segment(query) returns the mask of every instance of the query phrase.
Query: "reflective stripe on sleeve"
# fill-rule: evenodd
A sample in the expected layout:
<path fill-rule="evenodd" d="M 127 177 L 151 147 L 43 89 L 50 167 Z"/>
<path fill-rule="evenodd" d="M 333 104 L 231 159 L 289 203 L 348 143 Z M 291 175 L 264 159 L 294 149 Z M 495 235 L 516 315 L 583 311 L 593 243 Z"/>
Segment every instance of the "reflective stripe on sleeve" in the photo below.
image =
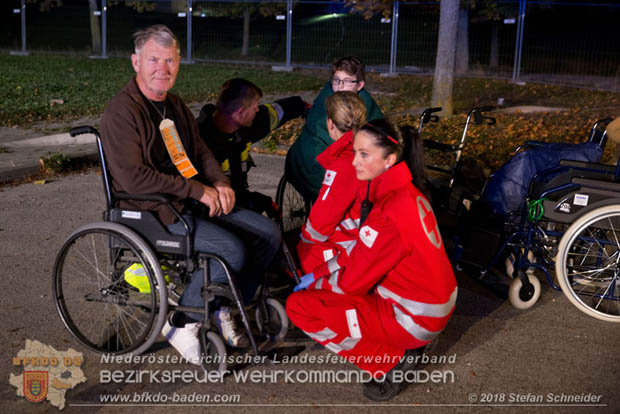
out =
<path fill-rule="evenodd" d="M 328 240 L 329 237 L 320 233 L 313 228 L 309 218 L 306 222 L 306 226 L 305 231 L 314 239 L 320 242 L 324 242 Z"/>
<path fill-rule="evenodd" d="M 334 256 L 336 257 L 333 257 L 327 261 L 328 269 L 329 272 L 333 274 L 334 273 L 338 271 L 341 268 L 339 264 L 338 263 L 338 256 Z"/>
<path fill-rule="evenodd" d="M 447 302 L 440 304 L 432 304 L 406 299 L 389 290 L 380 284 L 377 288 L 379 295 L 386 299 L 390 299 L 401 305 L 404 308 L 412 315 L 433 317 L 440 318 L 448 316 L 454 307 L 456 302 L 457 294 L 457 288 L 455 288 Z"/>
<path fill-rule="evenodd" d="M 350 218 L 341 221 L 340 224 L 344 229 L 349 230 L 353 230 L 358 229 L 359 224 L 359 220 L 354 220 Z"/>
<path fill-rule="evenodd" d="M 343 241 L 335 243 L 343 247 L 349 256 L 352 250 L 355 246 L 357 241 L 355 240 L 351 240 L 347 241 Z"/>
<path fill-rule="evenodd" d="M 334 271 L 336 272 L 331 273 L 331 275 L 329 278 L 329 282 L 331 286 L 334 293 L 344 294 L 344 293 L 338 284 L 339 274 L 338 276 L 339 271 Z"/>

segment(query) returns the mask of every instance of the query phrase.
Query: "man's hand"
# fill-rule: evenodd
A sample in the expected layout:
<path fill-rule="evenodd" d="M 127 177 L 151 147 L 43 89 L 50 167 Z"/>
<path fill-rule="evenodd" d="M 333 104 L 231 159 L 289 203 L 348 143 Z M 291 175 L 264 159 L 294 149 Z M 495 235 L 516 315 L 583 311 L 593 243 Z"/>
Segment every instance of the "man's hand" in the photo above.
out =
<path fill-rule="evenodd" d="M 203 194 L 199 201 L 209 207 L 209 217 L 219 216 L 222 212 L 222 206 L 220 200 L 220 196 L 218 191 L 215 187 L 204 186 Z"/>
<path fill-rule="evenodd" d="M 219 200 L 222 208 L 222 213 L 227 214 L 231 212 L 234 207 L 235 203 L 235 195 L 234 191 L 230 186 L 230 185 L 226 183 L 219 182 L 214 184 L 215 189 L 217 190 L 219 196 Z"/>

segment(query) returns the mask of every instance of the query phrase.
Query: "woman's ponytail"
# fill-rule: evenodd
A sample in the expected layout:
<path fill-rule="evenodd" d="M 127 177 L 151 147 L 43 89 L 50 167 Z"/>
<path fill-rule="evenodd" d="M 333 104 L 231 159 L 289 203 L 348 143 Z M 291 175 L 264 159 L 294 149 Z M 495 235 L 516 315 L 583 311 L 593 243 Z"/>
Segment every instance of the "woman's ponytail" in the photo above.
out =
<path fill-rule="evenodd" d="M 408 166 L 413 177 L 413 183 L 420 191 L 424 193 L 427 198 L 430 196 L 428 189 L 427 179 L 424 169 L 425 165 L 423 141 L 419 135 L 418 130 L 408 125 L 400 127 L 400 129 L 404 144 L 403 156 L 403 160 Z"/>

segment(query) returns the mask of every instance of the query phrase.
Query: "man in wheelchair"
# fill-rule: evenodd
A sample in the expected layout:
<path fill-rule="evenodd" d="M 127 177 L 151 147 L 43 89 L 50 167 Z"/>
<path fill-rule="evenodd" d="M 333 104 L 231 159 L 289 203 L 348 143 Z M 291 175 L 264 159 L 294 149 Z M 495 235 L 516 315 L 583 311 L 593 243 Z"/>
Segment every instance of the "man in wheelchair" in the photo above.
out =
<path fill-rule="evenodd" d="M 201 137 L 213 152 L 215 157 L 221 165 L 224 172 L 230 179 L 232 188 L 235 192 L 237 205 L 260 213 L 265 212 L 272 218 L 277 218 L 278 212 L 269 196 L 250 191 L 246 175 L 254 164 L 249 153 L 252 144 L 264 138 L 271 132 L 291 120 L 305 115 L 308 105 L 300 96 L 293 96 L 270 103 L 259 105 L 259 101 L 263 94 L 260 88 L 250 81 L 234 77 L 223 84 L 216 104 L 205 104 L 201 110 L 198 119 L 198 123 Z"/>
<path fill-rule="evenodd" d="M 107 158 L 113 191 L 134 194 L 164 193 L 173 198 L 173 206 L 180 210 L 193 232 L 194 251 L 214 254 L 224 259 L 234 274 L 241 276 L 238 280 L 244 303 L 248 303 L 253 297 L 263 273 L 277 252 L 281 241 L 279 229 L 273 221 L 261 215 L 235 206 L 235 193 L 221 167 L 199 134 L 197 122 L 189 109 L 178 96 L 168 93 L 175 83 L 180 64 L 180 50 L 178 40 L 168 28 L 162 25 L 154 25 L 134 34 L 135 52 L 131 58 L 136 75 L 107 105 L 101 123 L 103 137 L 102 144 Z M 196 361 L 200 358 L 199 327 L 205 316 L 199 313 L 174 312 L 169 317 L 161 332 L 179 353 L 189 361 Z M 211 308 L 216 310 L 212 316 L 225 341 L 232 347 L 248 347 L 248 337 L 237 330 L 231 309 L 216 300 Z M 186 232 L 182 222 L 178 221 L 166 204 L 152 201 L 121 201 L 121 207 L 152 211 L 170 233 L 182 235 Z M 204 308 L 202 270 L 196 270 L 179 300 L 179 306 Z M 211 282 L 229 283 L 224 270 L 221 265 L 212 265 L 210 273 Z"/>

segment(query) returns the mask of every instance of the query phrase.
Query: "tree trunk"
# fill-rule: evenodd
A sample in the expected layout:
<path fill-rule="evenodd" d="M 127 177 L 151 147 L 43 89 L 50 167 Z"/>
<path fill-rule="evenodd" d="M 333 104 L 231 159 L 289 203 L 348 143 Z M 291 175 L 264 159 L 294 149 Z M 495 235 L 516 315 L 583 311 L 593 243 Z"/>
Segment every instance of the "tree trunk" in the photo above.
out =
<path fill-rule="evenodd" d="M 91 39 L 92 55 L 101 55 L 102 51 L 101 36 L 100 17 L 94 15 L 94 11 L 99 10 L 98 5 L 98 0 L 89 0 L 90 23 Z"/>
<path fill-rule="evenodd" d="M 249 35 L 250 25 L 250 15 L 249 8 L 245 8 L 243 15 L 243 41 L 241 55 L 245 57 L 248 56 Z"/>
<path fill-rule="evenodd" d="M 456 45 L 457 28 L 459 9 L 459 0 L 441 0 L 440 7 L 440 18 L 437 53 L 434 76 L 431 106 L 442 106 L 442 115 L 450 117 L 453 113 L 453 104 L 452 97 L 453 91 Z"/>
<path fill-rule="evenodd" d="M 460 8 L 459 12 L 458 23 L 456 59 L 455 73 L 467 73 L 469 69 L 469 38 L 468 34 L 469 22 L 469 10 L 466 8 Z"/>
<path fill-rule="evenodd" d="M 489 69 L 497 69 L 499 66 L 499 21 L 493 21 L 492 24 L 491 41 L 490 46 Z"/>

